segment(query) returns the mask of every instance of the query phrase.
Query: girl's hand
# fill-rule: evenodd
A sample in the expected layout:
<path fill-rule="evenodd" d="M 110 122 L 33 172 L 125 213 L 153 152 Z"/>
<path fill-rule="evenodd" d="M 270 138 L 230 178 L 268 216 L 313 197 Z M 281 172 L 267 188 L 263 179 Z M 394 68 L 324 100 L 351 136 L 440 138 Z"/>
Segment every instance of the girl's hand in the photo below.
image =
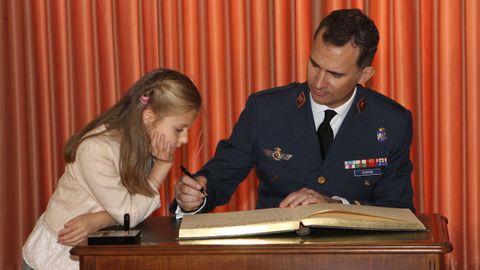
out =
<path fill-rule="evenodd" d="M 112 226 L 116 224 L 116 221 L 105 211 L 101 211 L 103 212 L 88 213 L 80 215 L 69 221 L 64 225 L 65 228 L 59 231 L 58 235 L 57 242 L 61 244 L 70 246 L 74 246 L 86 239 L 88 235 L 108 226 Z"/>
<path fill-rule="evenodd" d="M 155 163 L 150 172 L 148 178 L 154 186 L 158 189 L 162 183 L 165 179 L 173 163 L 174 147 L 172 147 L 171 143 L 166 141 L 166 137 L 165 134 L 161 134 L 157 131 L 154 131 L 152 134 L 150 146 L 151 154 L 154 158 Z"/>
<path fill-rule="evenodd" d="M 172 147 L 170 142 L 166 142 L 166 138 L 165 134 L 161 134 L 157 131 L 154 131 L 152 135 L 150 146 L 152 155 L 155 159 L 155 161 L 159 161 L 168 163 L 172 163 L 173 161 L 174 148 Z"/>

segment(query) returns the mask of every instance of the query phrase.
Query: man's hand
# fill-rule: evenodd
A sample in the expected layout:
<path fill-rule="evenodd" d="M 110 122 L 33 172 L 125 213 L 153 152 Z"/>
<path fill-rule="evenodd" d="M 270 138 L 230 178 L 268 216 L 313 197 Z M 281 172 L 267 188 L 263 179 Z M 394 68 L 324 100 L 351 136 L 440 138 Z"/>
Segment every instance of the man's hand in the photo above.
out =
<path fill-rule="evenodd" d="M 203 186 L 206 192 L 207 183 L 207 179 L 202 176 L 196 177 L 196 180 L 184 175 L 177 182 L 175 186 L 175 198 L 177 202 L 179 207 L 185 212 L 189 212 L 197 210 L 202 204 L 204 200 L 205 196 L 200 190 Z"/>
<path fill-rule="evenodd" d="M 311 189 L 305 188 L 300 189 L 300 190 L 290 193 L 285 199 L 280 202 L 279 207 L 284 208 L 290 207 L 291 208 L 303 205 L 322 203 L 342 203 L 341 201 L 333 199 L 327 196 L 321 194 Z"/>
<path fill-rule="evenodd" d="M 106 211 L 99 212 L 82 214 L 72 219 L 65 224 L 63 229 L 59 231 L 57 241 L 61 244 L 70 246 L 74 246 L 86 239 L 88 235 L 108 226 L 113 226 L 116 222 Z"/>

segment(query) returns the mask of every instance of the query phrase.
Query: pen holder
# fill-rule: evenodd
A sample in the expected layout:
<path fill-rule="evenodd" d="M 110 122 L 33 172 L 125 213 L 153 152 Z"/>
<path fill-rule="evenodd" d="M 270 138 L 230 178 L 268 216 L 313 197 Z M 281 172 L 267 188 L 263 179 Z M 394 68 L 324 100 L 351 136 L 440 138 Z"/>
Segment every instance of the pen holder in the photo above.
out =
<path fill-rule="evenodd" d="M 127 232 L 122 230 L 102 230 L 104 231 L 99 231 L 88 236 L 88 245 L 124 245 L 141 244 L 141 230 L 131 230 Z"/>

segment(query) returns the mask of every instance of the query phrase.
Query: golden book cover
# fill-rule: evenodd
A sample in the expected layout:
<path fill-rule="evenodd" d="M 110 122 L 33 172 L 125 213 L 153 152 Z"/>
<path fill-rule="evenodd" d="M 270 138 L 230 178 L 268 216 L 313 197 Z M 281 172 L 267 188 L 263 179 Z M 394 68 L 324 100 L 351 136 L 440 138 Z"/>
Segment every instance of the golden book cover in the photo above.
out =
<path fill-rule="evenodd" d="M 220 238 L 246 236 L 293 231 L 302 232 L 309 232 L 308 227 L 366 230 L 405 231 L 425 231 L 427 227 L 408 209 L 358 205 L 330 204 L 313 204 L 292 208 L 273 208 L 232 212 L 199 214 L 184 216 L 179 229 L 179 239 Z"/>

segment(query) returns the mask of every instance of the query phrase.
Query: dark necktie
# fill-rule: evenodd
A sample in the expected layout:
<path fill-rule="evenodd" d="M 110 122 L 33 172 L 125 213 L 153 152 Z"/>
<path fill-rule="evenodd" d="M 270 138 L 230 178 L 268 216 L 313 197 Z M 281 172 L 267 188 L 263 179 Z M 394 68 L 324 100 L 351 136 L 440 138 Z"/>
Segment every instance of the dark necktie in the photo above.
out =
<path fill-rule="evenodd" d="M 323 121 L 320 125 L 317 131 L 317 135 L 319 140 L 322 159 L 324 160 L 327 154 L 331 144 L 333 142 L 334 136 L 333 131 L 330 125 L 330 122 L 332 118 L 336 115 L 336 112 L 332 110 L 326 110 L 325 112 L 325 116 Z"/>

